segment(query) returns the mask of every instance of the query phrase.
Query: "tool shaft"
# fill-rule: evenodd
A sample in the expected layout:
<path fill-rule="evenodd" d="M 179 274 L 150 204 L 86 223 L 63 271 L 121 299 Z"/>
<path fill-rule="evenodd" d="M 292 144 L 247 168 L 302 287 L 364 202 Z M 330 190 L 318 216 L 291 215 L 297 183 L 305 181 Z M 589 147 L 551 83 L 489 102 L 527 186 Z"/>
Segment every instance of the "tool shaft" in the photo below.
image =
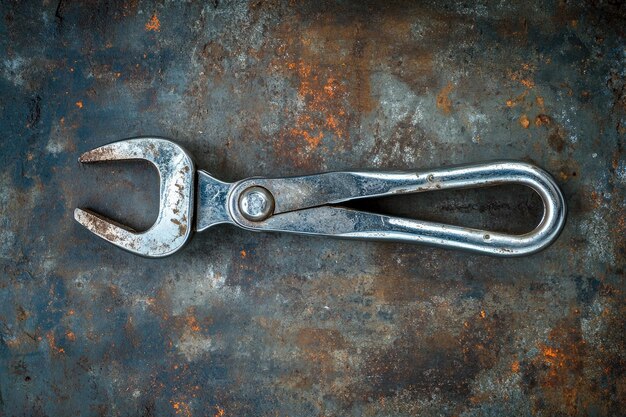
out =
<path fill-rule="evenodd" d="M 232 217 L 239 226 L 252 230 L 275 231 L 359 239 L 400 241 L 433 245 L 453 249 L 462 249 L 495 256 L 521 256 L 536 252 L 548 246 L 557 238 L 564 224 L 566 208 L 564 199 L 557 185 L 549 174 L 533 165 L 516 161 L 499 161 L 493 162 L 427 170 L 419 172 L 340 172 L 281 179 L 249 179 L 236 184 L 232 192 L 233 196 L 251 187 L 264 187 L 274 196 L 276 208 L 274 215 L 261 222 L 250 221 L 242 216 L 233 197 L 229 206 Z M 535 229 L 526 234 L 515 235 L 457 226 L 369 213 L 325 205 L 357 199 L 449 189 L 472 188 L 494 186 L 503 184 L 517 184 L 529 187 L 540 195 L 544 208 L 543 217 Z"/>

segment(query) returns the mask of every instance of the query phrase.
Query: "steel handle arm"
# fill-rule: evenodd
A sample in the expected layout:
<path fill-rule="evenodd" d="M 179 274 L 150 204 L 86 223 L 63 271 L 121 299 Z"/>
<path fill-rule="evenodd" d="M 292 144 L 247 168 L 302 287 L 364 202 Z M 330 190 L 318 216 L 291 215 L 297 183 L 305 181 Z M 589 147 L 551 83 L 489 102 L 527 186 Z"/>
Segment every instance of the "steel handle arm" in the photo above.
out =
<path fill-rule="evenodd" d="M 414 173 L 406 172 L 339 172 L 284 179 L 256 179 L 244 180 L 235 187 L 235 191 L 254 185 L 266 188 L 274 195 L 276 207 L 273 215 L 261 222 L 250 222 L 238 215 L 235 208 L 233 217 L 236 223 L 247 229 L 331 236 L 360 239 L 388 240 L 427 244 L 456 249 L 463 249 L 496 256 L 520 256 L 533 253 L 546 247 L 557 238 L 565 222 L 565 201 L 558 187 L 550 175 L 533 165 L 514 161 L 495 162 L 437 169 Z M 400 218 L 323 205 L 339 203 L 354 199 L 446 189 L 470 188 L 492 186 L 502 184 L 518 184 L 530 187 L 541 196 L 544 207 L 542 219 L 535 229 L 526 234 L 515 235 L 410 219 Z"/>

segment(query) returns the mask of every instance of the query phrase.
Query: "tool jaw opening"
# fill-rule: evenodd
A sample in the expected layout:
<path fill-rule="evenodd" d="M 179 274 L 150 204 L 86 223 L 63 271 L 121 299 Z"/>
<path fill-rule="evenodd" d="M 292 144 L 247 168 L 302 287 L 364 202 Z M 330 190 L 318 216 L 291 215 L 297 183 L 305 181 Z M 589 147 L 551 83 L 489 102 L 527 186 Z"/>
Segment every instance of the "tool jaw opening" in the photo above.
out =
<path fill-rule="evenodd" d="M 150 162 L 158 169 L 160 180 L 159 213 L 155 222 L 147 231 L 139 232 L 87 209 L 76 208 L 74 214 L 75 219 L 93 233 L 105 240 L 121 248 L 141 256 L 152 258 L 168 256 L 181 249 L 191 236 L 194 217 L 195 167 L 192 157 L 180 146 L 168 140 L 158 138 L 142 137 L 115 142 L 84 153 L 78 160 L 82 163 L 90 163 L 123 160 L 145 160 Z"/>

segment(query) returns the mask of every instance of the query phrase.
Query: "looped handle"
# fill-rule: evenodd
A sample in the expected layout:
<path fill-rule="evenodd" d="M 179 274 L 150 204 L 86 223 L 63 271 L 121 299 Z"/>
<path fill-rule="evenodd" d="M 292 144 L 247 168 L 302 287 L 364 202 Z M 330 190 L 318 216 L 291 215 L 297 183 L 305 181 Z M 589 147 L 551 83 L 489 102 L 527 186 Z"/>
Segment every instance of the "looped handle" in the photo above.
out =
<path fill-rule="evenodd" d="M 277 179 L 249 179 L 236 184 L 231 194 L 230 214 L 237 225 L 252 230 L 276 231 L 357 239 L 388 240 L 431 245 L 453 249 L 462 249 L 494 256 L 522 256 L 536 252 L 550 245 L 558 236 L 564 225 L 566 208 L 562 193 L 550 175 L 534 165 L 516 161 L 499 161 L 478 164 L 443 168 L 421 172 L 336 172 L 300 177 Z M 369 213 L 327 205 L 361 198 L 413 193 L 446 189 L 472 188 L 492 186 L 504 184 L 518 184 L 530 187 L 541 196 L 544 208 L 543 216 L 537 227 L 529 233 L 515 235 L 425 221 Z M 264 187 L 274 196 L 276 205 L 274 215 L 260 222 L 251 222 L 239 216 L 236 204 L 236 196 L 245 189 L 254 186 Z"/>
<path fill-rule="evenodd" d="M 551 176 L 540 168 L 527 163 L 506 161 L 435 170 L 419 176 L 419 183 L 425 174 L 427 183 L 420 191 L 446 189 L 454 189 L 484 187 L 505 184 L 520 184 L 532 189 L 541 197 L 544 209 L 542 219 L 533 231 L 519 235 L 515 235 L 423 221 L 397 218 L 386 216 L 383 220 L 385 227 L 380 230 L 358 230 L 342 237 L 366 238 L 376 236 L 377 239 L 406 241 L 456 249 L 463 249 L 495 256 L 520 256 L 534 253 L 548 246 L 557 238 L 565 223 L 566 207 L 563 195 Z"/>

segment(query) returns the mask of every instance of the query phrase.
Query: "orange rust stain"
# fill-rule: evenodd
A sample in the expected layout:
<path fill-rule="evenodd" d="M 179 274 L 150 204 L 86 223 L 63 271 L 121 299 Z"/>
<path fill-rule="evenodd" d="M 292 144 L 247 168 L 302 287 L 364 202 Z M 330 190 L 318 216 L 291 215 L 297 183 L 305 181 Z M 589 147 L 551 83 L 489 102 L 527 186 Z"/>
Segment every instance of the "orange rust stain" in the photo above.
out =
<path fill-rule="evenodd" d="M 288 131 L 294 136 L 299 136 L 306 141 L 311 149 L 314 149 L 318 147 L 320 143 L 323 138 L 323 133 L 318 131 L 317 135 L 312 135 L 306 130 L 293 128 Z"/>
<path fill-rule="evenodd" d="M 295 122 L 295 126 L 288 131 L 290 135 L 301 139 L 305 142 L 308 150 L 314 150 L 319 147 L 324 137 L 323 128 L 333 133 L 339 139 L 346 137 L 347 125 L 346 113 L 341 101 L 346 92 L 344 87 L 335 77 L 320 77 L 320 69 L 304 62 L 300 61 L 287 63 L 287 69 L 295 71 L 299 79 L 298 96 L 302 99 L 306 106 L 305 110 L 298 116 Z"/>
<path fill-rule="evenodd" d="M 326 119 L 326 123 L 325 125 L 331 129 L 336 129 L 338 125 L 338 122 L 336 118 L 331 115 L 328 115 Z"/>
<path fill-rule="evenodd" d="M 447 115 L 451 113 L 452 107 L 452 102 L 449 96 L 454 86 L 449 82 L 438 94 L 436 98 L 436 105 L 439 110 L 443 111 L 443 113 Z"/>
<path fill-rule="evenodd" d="M 323 88 L 324 92 L 330 97 L 334 97 L 335 93 L 337 87 L 335 78 L 330 77 L 327 81 Z"/>
<path fill-rule="evenodd" d="M 191 410 L 189 405 L 187 403 L 180 401 L 170 401 L 174 410 L 176 415 L 182 415 L 188 417 L 192 416 Z"/>
<path fill-rule="evenodd" d="M 82 101 L 77 101 L 75 104 L 78 108 L 82 109 L 83 107 L 83 103 Z"/>
<path fill-rule="evenodd" d="M 469 399 L 471 403 L 475 405 L 485 402 L 489 399 L 489 395 L 485 393 L 479 393 L 479 394 L 471 396 Z"/>
<path fill-rule="evenodd" d="M 566 320 L 550 332 L 551 345 L 539 344 L 540 354 L 531 362 L 531 367 L 538 371 L 537 380 L 545 394 L 544 398 L 550 407 L 564 415 L 580 415 L 580 411 L 587 409 L 586 403 L 593 400 L 597 392 L 594 383 L 583 377 L 585 364 L 598 355 L 604 357 L 606 353 L 597 353 L 588 349 L 580 331 L 580 325 L 574 321 L 577 314 L 575 309 L 570 319 Z"/>
<path fill-rule="evenodd" d="M 297 333 L 296 344 L 304 354 L 307 360 L 319 367 L 320 371 L 324 373 L 329 373 L 335 370 L 336 364 L 332 354 L 333 351 L 344 349 L 347 344 L 341 333 L 335 329 L 311 328 L 303 328 Z"/>
<path fill-rule="evenodd" d="M 510 108 L 515 106 L 523 102 L 528 94 L 528 90 L 525 90 L 523 93 L 514 98 L 508 99 L 506 101 L 506 106 Z"/>
<path fill-rule="evenodd" d="M 557 358 L 559 355 L 559 351 L 557 348 L 553 348 L 548 346 L 543 346 L 542 348 L 542 352 L 545 358 L 547 358 L 549 362 L 553 362 L 552 359 Z"/>
<path fill-rule="evenodd" d="M 591 194 L 591 200 L 593 203 L 593 208 L 599 208 L 601 204 L 602 200 L 602 198 L 596 191 L 592 191 Z"/>
<path fill-rule="evenodd" d="M 52 331 L 51 331 L 46 334 L 47 341 L 48 339 L 48 344 L 50 348 L 53 352 L 61 354 L 61 353 L 65 353 L 65 351 L 62 347 L 58 347 L 56 344 L 54 335 Z"/>
<path fill-rule="evenodd" d="M 532 75 L 535 69 L 533 65 L 525 63 L 521 65 L 521 69 L 516 71 L 509 70 L 508 73 L 509 78 L 515 81 L 517 81 L 525 87 L 531 89 L 535 87 L 535 84 L 532 78 Z"/>
<path fill-rule="evenodd" d="M 214 415 L 214 417 L 221 417 L 225 416 L 225 410 L 222 408 L 218 406 L 215 406 L 216 412 Z"/>
<path fill-rule="evenodd" d="M 197 320 L 194 315 L 188 315 L 185 320 L 187 325 L 191 331 L 192 330 L 194 332 L 198 332 L 202 329 L 201 328 Z"/>
<path fill-rule="evenodd" d="M 530 126 L 530 122 L 528 118 L 524 113 L 521 117 L 520 115 L 519 121 L 520 125 L 525 129 L 526 129 Z"/>
<path fill-rule="evenodd" d="M 316 169 L 329 153 L 348 151 L 352 148 L 350 132 L 357 119 L 351 116 L 353 112 L 359 114 L 367 113 L 377 106 L 377 100 L 370 92 L 370 78 L 373 66 L 381 57 L 396 53 L 395 46 L 387 49 L 385 43 L 370 42 L 368 34 L 370 29 L 368 25 L 336 25 L 336 14 L 324 12 L 295 33 L 291 23 L 282 23 L 275 33 L 292 33 L 296 36 L 285 36 L 276 48 L 272 68 L 278 69 L 293 81 L 298 94 L 299 104 L 297 108 L 285 108 L 284 113 L 291 121 L 291 125 L 281 131 L 273 144 L 274 152 L 295 166 Z M 396 18 L 390 19 L 386 19 L 375 29 L 393 37 L 395 33 L 405 38 L 410 31 L 411 20 L 407 19 L 405 25 Z M 419 53 L 404 62 L 407 67 L 427 75 L 432 73 L 433 53 Z M 348 44 L 355 46 L 347 49 Z"/>
<path fill-rule="evenodd" d="M 552 119 L 548 116 L 544 114 L 540 114 L 536 116 L 535 121 L 535 125 L 538 127 L 543 126 L 547 126 L 551 124 Z"/>
<path fill-rule="evenodd" d="M 541 96 L 537 96 L 535 99 L 537 105 L 542 108 L 544 107 L 544 98 Z"/>
<path fill-rule="evenodd" d="M 518 361 L 514 361 L 511 366 L 511 371 L 514 373 L 518 373 L 520 369 L 520 365 Z"/>
<path fill-rule="evenodd" d="M 247 254 L 248 253 L 244 250 L 246 249 L 242 249 L 240 252 L 240 254 L 242 259 L 246 258 Z"/>
<path fill-rule="evenodd" d="M 345 347 L 345 341 L 341 333 L 335 329 L 313 328 L 303 328 L 298 331 L 297 338 L 297 345 L 301 348 L 309 350 L 319 350 L 320 348 L 325 351 L 341 349 Z"/>
<path fill-rule="evenodd" d="M 154 13 L 146 24 L 145 27 L 146 31 L 153 31 L 157 32 L 160 31 L 160 26 L 161 26 L 160 22 L 156 13 Z"/>

